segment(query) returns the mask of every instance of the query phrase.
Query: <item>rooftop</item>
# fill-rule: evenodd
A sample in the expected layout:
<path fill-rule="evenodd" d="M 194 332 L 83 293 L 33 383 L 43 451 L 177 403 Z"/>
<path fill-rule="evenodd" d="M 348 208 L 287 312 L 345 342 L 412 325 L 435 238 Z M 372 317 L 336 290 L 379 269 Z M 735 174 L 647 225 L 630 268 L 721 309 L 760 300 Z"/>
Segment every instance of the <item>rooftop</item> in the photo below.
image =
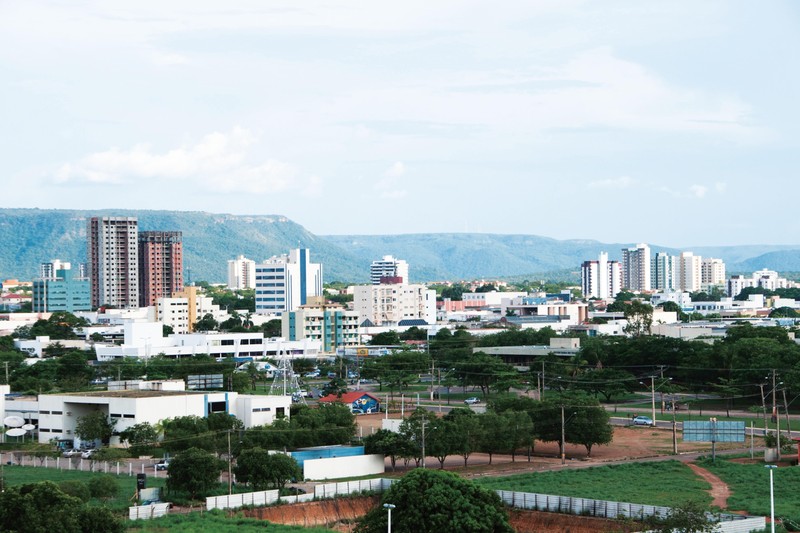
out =
<path fill-rule="evenodd" d="M 128 389 L 127 390 L 99 391 L 62 393 L 49 394 L 49 396 L 93 397 L 102 398 L 106 397 L 113 398 L 145 398 L 175 396 L 181 396 L 201 394 L 205 392 L 199 391 L 171 391 L 149 390 Z"/>

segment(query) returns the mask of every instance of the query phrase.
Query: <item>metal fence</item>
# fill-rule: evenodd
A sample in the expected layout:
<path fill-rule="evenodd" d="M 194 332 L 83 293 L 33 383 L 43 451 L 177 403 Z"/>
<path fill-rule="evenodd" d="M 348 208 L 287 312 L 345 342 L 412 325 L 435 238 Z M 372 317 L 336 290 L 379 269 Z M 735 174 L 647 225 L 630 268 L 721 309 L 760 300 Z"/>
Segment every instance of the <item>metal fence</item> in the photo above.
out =
<path fill-rule="evenodd" d="M 166 471 L 160 472 L 151 466 L 143 463 L 135 467 L 130 461 L 100 461 L 80 458 L 48 457 L 39 457 L 7 452 L 0 454 L 0 464 L 5 464 L 39 468 L 53 468 L 65 471 L 99 472 L 120 475 L 134 476 L 140 473 L 147 473 L 152 477 L 167 477 Z"/>

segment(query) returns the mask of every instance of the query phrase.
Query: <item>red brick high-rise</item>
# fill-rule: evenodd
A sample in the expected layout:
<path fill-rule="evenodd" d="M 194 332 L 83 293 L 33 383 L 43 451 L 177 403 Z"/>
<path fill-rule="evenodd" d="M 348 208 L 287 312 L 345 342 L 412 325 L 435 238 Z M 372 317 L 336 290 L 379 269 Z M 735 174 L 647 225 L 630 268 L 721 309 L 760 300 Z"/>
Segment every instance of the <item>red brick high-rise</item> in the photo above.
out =
<path fill-rule="evenodd" d="M 178 231 L 145 231 L 139 233 L 138 242 L 139 274 L 139 307 L 155 306 L 159 297 L 170 297 L 175 293 L 183 290 L 182 232 Z"/>

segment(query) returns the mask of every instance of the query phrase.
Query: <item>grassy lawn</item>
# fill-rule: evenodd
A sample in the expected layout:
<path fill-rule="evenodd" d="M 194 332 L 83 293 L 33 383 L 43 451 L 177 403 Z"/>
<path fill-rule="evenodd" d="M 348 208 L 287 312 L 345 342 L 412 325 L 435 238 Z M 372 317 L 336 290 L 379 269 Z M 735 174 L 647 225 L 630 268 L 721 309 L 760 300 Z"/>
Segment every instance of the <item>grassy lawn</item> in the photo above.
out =
<path fill-rule="evenodd" d="M 313 528 L 307 528 L 274 524 L 263 520 L 245 518 L 239 515 L 228 517 L 225 512 L 215 511 L 202 513 L 195 513 L 184 515 L 170 515 L 158 519 L 129 522 L 128 532 L 159 533 L 166 531 L 177 533 L 199 533 L 203 532 L 228 533 L 246 533 L 267 531 L 271 533 L 327 533 L 334 530 L 319 527 Z"/>
<path fill-rule="evenodd" d="M 57 469 L 22 466 L 8 466 L 3 466 L 3 474 L 6 485 L 11 486 L 47 481 L 51 481 L 57 484 L 62 481 L 71 480 L 86 482 L 93 477 L 104 474 L 91 472 L 69 471 L 61 471 Z M 124 475 L 114 476 L 117 480 L 119 488 L 117 496 L 106 504 L 113 509 L 122 509 L 133 505 L 133 497 L 136 491 L 136 477 Z M 148 475 L 147 487 L 163 487 L 165 483 L 164 477 L 155 478 Z M 90 503 L 106 503 L 96 500 L 91 500 Z"/>
<path fill-rule="evenodd" d="M 496 490 L 507 490 L 569 496 L 634 503 L 668 506 L 675 506 L 690 500 L 705 505 L 710 505 L 709 484 L 695 475 L 688 466 L 678 461 L 658 462 L 603 466 L 574 470 L 531 473 L 495 478 L 483 478 L 474 480 L 481 486 Z"/>
<path fill-rule="evenodd" d="M 763 463 L 749 464 L 742 464 L 718 459 L 715 464 L 709 460 L 697 463 L 714 473 L 727 483 L 732 493 L 728 500 L 728 508 L 734 510 L 742 510 L 755 515 L 769 516 L 770 510 L 769 487 L 769 472 Z M 774 481 L 774 489 L 775 511 L 776 517 L 789 518 L 795 524 L 800 524 L 800 469 L 796 467 L 781 467 L 773 471 Z"/>

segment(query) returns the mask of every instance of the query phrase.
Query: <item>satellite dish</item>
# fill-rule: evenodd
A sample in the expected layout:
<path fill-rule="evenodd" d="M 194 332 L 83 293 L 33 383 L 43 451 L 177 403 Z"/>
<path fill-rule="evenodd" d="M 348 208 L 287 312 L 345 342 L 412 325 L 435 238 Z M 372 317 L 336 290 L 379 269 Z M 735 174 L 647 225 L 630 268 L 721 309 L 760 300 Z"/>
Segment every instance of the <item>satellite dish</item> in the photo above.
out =
<path fill-rule="evenodd" d="M 20 428 L 13 428 L 8 430 L 5 434 L 12 437 L 17 437 L 25 435 L 26 431 L 24 429 Z"/>
<path fill-rule="evenodd" d="M 25 424 L 21 426 L 21 430 L 22 429 L 26 431 L 31 431 L 37 428 L 36 427 L 34 424 Z"/>
<path fill-rule="evenodd" d="M 9 416 L 4 418 L 4 424 L 9 427 L 18 428 L 25 424 L 25 420 L 18 416 Z"/>

